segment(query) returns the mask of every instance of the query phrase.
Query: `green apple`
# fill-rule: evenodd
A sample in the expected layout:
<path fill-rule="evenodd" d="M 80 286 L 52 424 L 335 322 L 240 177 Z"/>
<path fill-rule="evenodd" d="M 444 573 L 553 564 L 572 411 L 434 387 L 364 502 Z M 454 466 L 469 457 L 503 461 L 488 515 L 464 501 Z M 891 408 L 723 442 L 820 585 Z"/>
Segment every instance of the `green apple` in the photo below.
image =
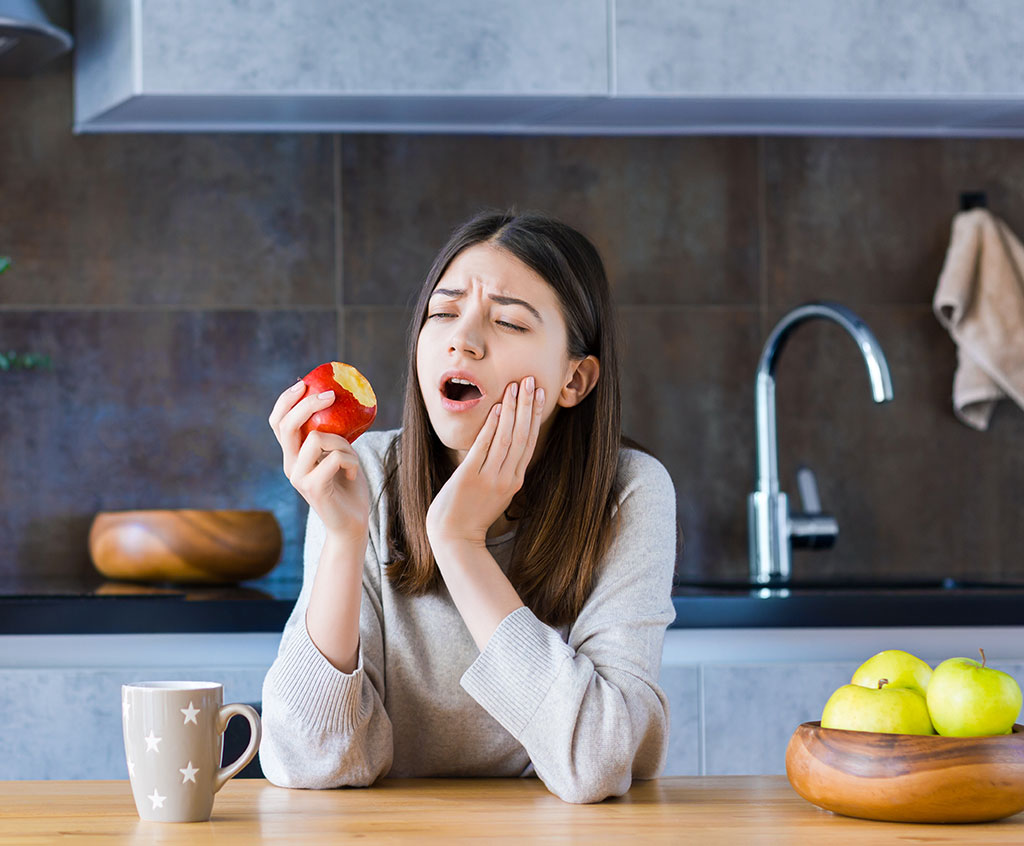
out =
<path fill-rule="evenodd" d="M 1008 734 L 1020 713 L 1022 705 L 1022 691 L 1015 679 L 1007 673 L 985 666 L 984 650 L 980 650 L 982 662 L 962 657 L 950 658 L 937 665 L 932 675 L 926 694 L 926 701 L 934 725 L 940 735 L 963 737 Z"/>
<path fill-rule="evenodd" d="M 855 684 L 844 685 L 836 690 L 825 704 L 821 720 L 821 727 L 861 731 L 902 734 L 929 735 L 935 734 L 924 696 L 909 688 L 893 687 L 888 686 L 888 679 L 878 679 L 877 687 L 870 688 Z"/>
<path fill-rule="evenodd" d="M 863 663 L 855 672 L 851 680 L 853 684 L 871 688 L 877 688 L 879 679 L 886 678 L 890 688 L 907 688 L 925 696 L 932 669 L 926 662 L 907 652 L 900 650 L 886 650 L 876 654 Z"/>

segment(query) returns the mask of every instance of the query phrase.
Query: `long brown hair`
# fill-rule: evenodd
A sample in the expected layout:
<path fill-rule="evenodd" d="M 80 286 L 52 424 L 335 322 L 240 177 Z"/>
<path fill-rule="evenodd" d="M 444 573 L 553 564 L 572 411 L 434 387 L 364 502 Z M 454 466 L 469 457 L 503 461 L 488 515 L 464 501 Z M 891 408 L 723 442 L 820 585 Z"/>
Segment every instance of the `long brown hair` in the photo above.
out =
<path fill-rule="evenodd" d="M 429 297 L 453 259 L 467 247 L 486 242 L 509 252 L 549 283 L 557 295 L 568 332 L 568 355 L 573 362 L 593 354 L 601 364 L 596 386 L 575 406 L 558 408 L 540 458 L 531 465 L 505 516 L 517 522 L 508 577 L 525 604 L 544 622 L 555 627 L 575 620 L 591 591 L 597 569 L 617 530 L 615 507 L 620 493 L 618 475 L 620 446 L 647 450 L 621 433 L 619 368 L 616 339 L 617 331 L 606 274 L 597 250 L 585 236 L 566 224 L 537 213 L 511 211 L 483 211 L 457 228 L 434 260 L 418 296 L 408 333 L 408 361 L 401 432 L 387 450 L 383 494 L 389 506 L 387 577 L 397 592 L 410 596 L 440 592 L 444 584 L 427 538 L 425 522 L 430 503 L 455 469 L 431 425 L 420 391 L 416 366 L 418 337 L 426 318 Z"/>

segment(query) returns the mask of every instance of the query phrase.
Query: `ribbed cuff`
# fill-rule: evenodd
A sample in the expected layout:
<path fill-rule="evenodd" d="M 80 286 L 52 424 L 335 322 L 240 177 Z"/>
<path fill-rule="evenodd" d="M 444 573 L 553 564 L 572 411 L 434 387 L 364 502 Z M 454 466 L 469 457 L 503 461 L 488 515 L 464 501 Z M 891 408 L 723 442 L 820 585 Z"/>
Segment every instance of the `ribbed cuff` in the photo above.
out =
<path fill-rule="evenodd" d="M 563 641 L 555 630 L 541 622 L 528 607 L 524 606 L 509 614 L 499 625 L 482 652 L 461 677 L 460 684 L 480 705 L 517 739 L 529 723 L 560 673 L 575 655 L 571 647 Z"/>
<path fill-rule="evenodd" d="M 270 671 L 281 698 L 288 710 L 311 729 L 328 732 L 350 732 L 358 724 L 360 716 L 361 693 L 364 677 L 362 647 L 360 642 L 356 669 L 350 674 L 343 673 L 331 664 L 312 642 L 305 625 L 301 625 L 290 639 Z"/>

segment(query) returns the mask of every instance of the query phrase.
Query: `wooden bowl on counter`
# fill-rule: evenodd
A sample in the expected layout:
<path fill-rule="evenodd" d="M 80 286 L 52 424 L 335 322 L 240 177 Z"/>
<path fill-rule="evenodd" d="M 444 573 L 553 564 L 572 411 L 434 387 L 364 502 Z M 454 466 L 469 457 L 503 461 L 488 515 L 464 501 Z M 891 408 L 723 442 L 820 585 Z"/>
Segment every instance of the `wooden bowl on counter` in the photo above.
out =
<path fill-rule="evenodd" d="M 90 528 L 88 546 L 96 570 L 111 579 L 146 582 L 162 582 L 224 584 L 257 578 L 269 572 L 279 561 L 283 542 L 280 527 L 273 513 L 265 510 L 217 510 L 178 509 L 162 510 L 107 511 L 97 513 Z"/>
<path fill-rule="evenodd" d="M 893 734 L 822 728 L 819 721 L 802 723 L 790 738 L 786 755 L 786 772 L 792 786 L 800 796 L 819 807 L 846 816 L 885 821 L 939 823 L 994 821 L 1024 810 L 1024 726 L 1014 725 L 1011 735 L 956 737 Z"/>

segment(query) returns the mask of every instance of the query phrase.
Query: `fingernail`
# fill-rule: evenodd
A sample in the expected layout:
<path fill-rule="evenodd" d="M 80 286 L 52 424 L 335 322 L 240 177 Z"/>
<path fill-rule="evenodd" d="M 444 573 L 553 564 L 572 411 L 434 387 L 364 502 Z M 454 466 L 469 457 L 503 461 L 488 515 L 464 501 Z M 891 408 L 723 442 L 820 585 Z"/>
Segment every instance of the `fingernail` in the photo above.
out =
<path fill-rule="evenodd" d="M 518 391 L 518 383 L 512 383 L 510 390 L 510 394 L 512 398 L 516 398 Z"/>
<path fill-rule="evenodd" d="M 334 395 L 334 391 L 328 390 L 318 394 L 318 399 L 325 399 Z"/>
<path fill-rule="evenodd" d="M 301 379 L 293 385 L 290 390 L 294 392 L 297 392 L 303 388 L 305 383 Z"/>
<path fill-rule="evenodd" d="M 536 396 L 536 400 L 538 404 L 543 404 L 545 395 L 544 389 L 541 388 L 537 390 Z"/>
<path fill-rule="evenodd" d="M 534 377 L 529 376 L 526 381 L 526 390 L 531 391 L 534 389 L 535 383 Z"/>
<path fill-rule="evenodd" d="M 497 404 L 493 407 L 495 416 L 500 416 L 500 415 L 502 408 L 502 407 L 501 403 Z"/>

